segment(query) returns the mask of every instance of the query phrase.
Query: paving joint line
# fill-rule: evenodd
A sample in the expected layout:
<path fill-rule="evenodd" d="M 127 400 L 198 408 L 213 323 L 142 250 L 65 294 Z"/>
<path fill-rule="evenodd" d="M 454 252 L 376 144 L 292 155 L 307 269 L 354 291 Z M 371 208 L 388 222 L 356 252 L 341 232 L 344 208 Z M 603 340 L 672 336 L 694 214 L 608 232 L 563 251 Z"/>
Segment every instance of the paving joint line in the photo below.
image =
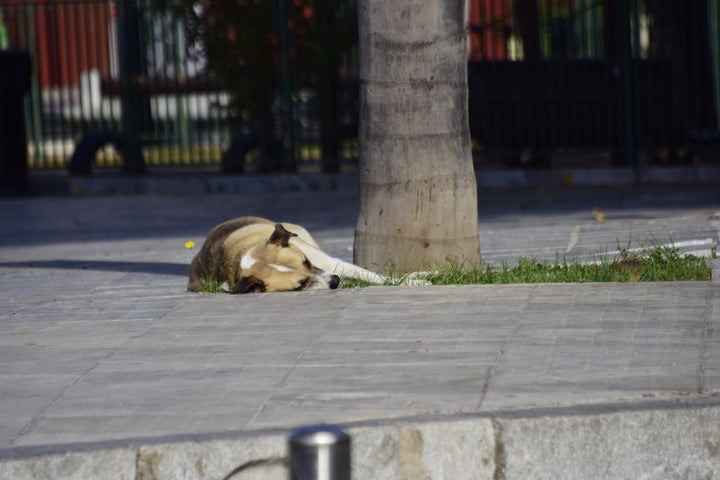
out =
<path fill-rule="evenodd" d="M 515 335 L 519 328 L 521 321 L 521 316 L 518 316 L 511 330 L 503 340 L 503 342 L 495 357 L 491 366 L 486 371 L 487 376 L 481 390 L 479 401 L 476 408 L 481 409 L 483 405 L 492 380 L 494 378 L 497 367 L 503 359 L 506 351 L 506 347 L 509 343 L 510 339 Z M 527 308 L 527 300 L 525 306 Z"/>

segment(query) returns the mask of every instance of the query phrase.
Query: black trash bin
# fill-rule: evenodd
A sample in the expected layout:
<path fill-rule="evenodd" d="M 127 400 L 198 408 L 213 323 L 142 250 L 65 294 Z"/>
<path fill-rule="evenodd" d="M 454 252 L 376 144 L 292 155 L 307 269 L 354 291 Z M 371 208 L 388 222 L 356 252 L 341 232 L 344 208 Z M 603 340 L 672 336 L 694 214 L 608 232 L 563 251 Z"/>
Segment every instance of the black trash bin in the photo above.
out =
<path fill-rule="evenodd" d="M 25 51 L 1 50 L 0 55 L 0 186 L 7 187 L 23 187 L 28 181 L 27 147 L 23 103 L 23 98 L 30 89 L 31 63 L 29 54 Z"/>

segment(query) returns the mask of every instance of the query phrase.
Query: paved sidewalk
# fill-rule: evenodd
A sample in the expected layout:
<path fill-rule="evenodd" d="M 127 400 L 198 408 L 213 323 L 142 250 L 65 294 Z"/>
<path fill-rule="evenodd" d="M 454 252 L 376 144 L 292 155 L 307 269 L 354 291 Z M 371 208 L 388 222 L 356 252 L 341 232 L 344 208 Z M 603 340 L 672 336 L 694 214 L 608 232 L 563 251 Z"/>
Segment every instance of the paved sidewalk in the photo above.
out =
<path fill-rule="evenodd" d="M 183 246 L 188 239 L 200 244 L 211 226 L 233 216 L 256 214 L 304 224 L 330 253 L 350 260 L 357 199 L 353 193 L 319 192 L 250 195 L 124 196 L 2 199 L 0 208 L 0 478 L 222 478 L 243 462 L 283 457 L 286 430 L 303 423 L 328 422 L 343 424 L 353 432 L 355 478 L 584 478 L 720 478 L 720 286 L 719 282 L 612 284 L 397 287 L 238 296 L 185 293 L 186 270 L 193 253 Z M 559 256 L 583 259 L 629 246 L 670 241 L 685 250 L 707 255 L 720 233 L 720 188 L 707 186 L 483 191 L 480 195 L 481 243 L 486 262 L 515 261 L 520 256 L 551 260 Z M 284 469 L 270 463 L 256 478 L 284 478 Z M 460 465 L 473 462 L 472 475 Z"/>

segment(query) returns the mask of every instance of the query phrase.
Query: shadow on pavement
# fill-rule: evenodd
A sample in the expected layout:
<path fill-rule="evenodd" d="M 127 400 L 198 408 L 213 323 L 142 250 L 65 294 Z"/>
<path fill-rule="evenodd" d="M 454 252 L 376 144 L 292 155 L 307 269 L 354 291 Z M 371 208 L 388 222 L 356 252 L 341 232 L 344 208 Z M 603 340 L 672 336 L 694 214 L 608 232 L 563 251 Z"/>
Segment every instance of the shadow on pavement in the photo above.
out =
<path fill-rule="evenodd" d="M 152 262 L 139 262 L 84 260 L 41 260 L 39 261 L 0 262 L 0 268 L 26 268 L 49 269 L 78 270 L 108 271 L 132 273 L 145 273 L 163 275 L 168 275 L 187 276 L 189 265 L 180 263 Z"/>

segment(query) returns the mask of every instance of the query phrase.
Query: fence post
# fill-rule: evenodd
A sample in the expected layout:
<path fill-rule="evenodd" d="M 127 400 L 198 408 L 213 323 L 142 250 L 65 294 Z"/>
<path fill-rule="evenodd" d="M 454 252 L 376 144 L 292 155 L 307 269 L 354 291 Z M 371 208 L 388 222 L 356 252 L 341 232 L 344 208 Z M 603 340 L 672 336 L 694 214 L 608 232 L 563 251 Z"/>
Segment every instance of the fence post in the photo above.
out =
<path fill-rule="evenodd" d="M 30 88 L 31 68 L 31 60 L 27 51 L 0 51 L 0 186 L 8 186 L 16 188 L 24 187 L 28 179 L 27 147 L 23 104 L 24 98 Z"/>
<path fill-rule="evenodd" d="M 144 173 L 145 167 L 138 139 L 142 127 L 136 123 L 141 123 L 141 113 L 139 103 L 142 97 L 136 94 L 136 89 L 133 80 L 136 75 L 140 73 L 140 51 L 139 18 L 137 5 L 131 0 L 122 0 L 117 18 L 119 38 L 118 47 L 118 56 L 120 60 L 121 106 L 122 150 L 125 172 L 129 174 Z"/>
<path fill-rule="evenodd" d="M 636 128 L 637 114 L 635 95 L 636 91 L 636 79 L 633 62 L 632 22 L 631 13 L 636 10 L 631 8 L 630 3 L 635 0 L 620 0 L 620 7 L 618 11 L 619 36 L 621 53 L 620 58 L 621 99 L 621 106 L 625 151 L 628 162 L 635 172 L 636 181 L 639 180 L 639 174 L 637 160 L 637 132 Z"/>
<path fill-rule="evenodd" d="M 281 62 L 279 71 L 280 75 L 280 105 L 281 125 L 280 134 L 283 147 L 282 152 L 282 168 L 286 171 L 295 171 L 296 169 L 293 103 L 292 96 L 293 85 L 290 61 L 290 35 L 288 23 L 289 19 L 289 0 L 276 0 L 275 4 L 279 34 L 279 55 Z"/>
<path fill-rule="evenodd" d="M 711 72 L 713 87 L 713 91 L 715 99 L 715 106 L 716 116 L 720 117 L 720 45 L 717 44 L 720 40 L 720 9 L 718 4 L 718 0 L 710 0 L 708 3 L 708 28 L 709 44 L 711 60 Z"/>
<path fill-rule="evenodd" d="M 350 456 L 350 436 L 337 427 L 324 425 L 297 428 L 291 435 L 289 439 L 289 480 L 350 480 L 351 463 Z"/>

